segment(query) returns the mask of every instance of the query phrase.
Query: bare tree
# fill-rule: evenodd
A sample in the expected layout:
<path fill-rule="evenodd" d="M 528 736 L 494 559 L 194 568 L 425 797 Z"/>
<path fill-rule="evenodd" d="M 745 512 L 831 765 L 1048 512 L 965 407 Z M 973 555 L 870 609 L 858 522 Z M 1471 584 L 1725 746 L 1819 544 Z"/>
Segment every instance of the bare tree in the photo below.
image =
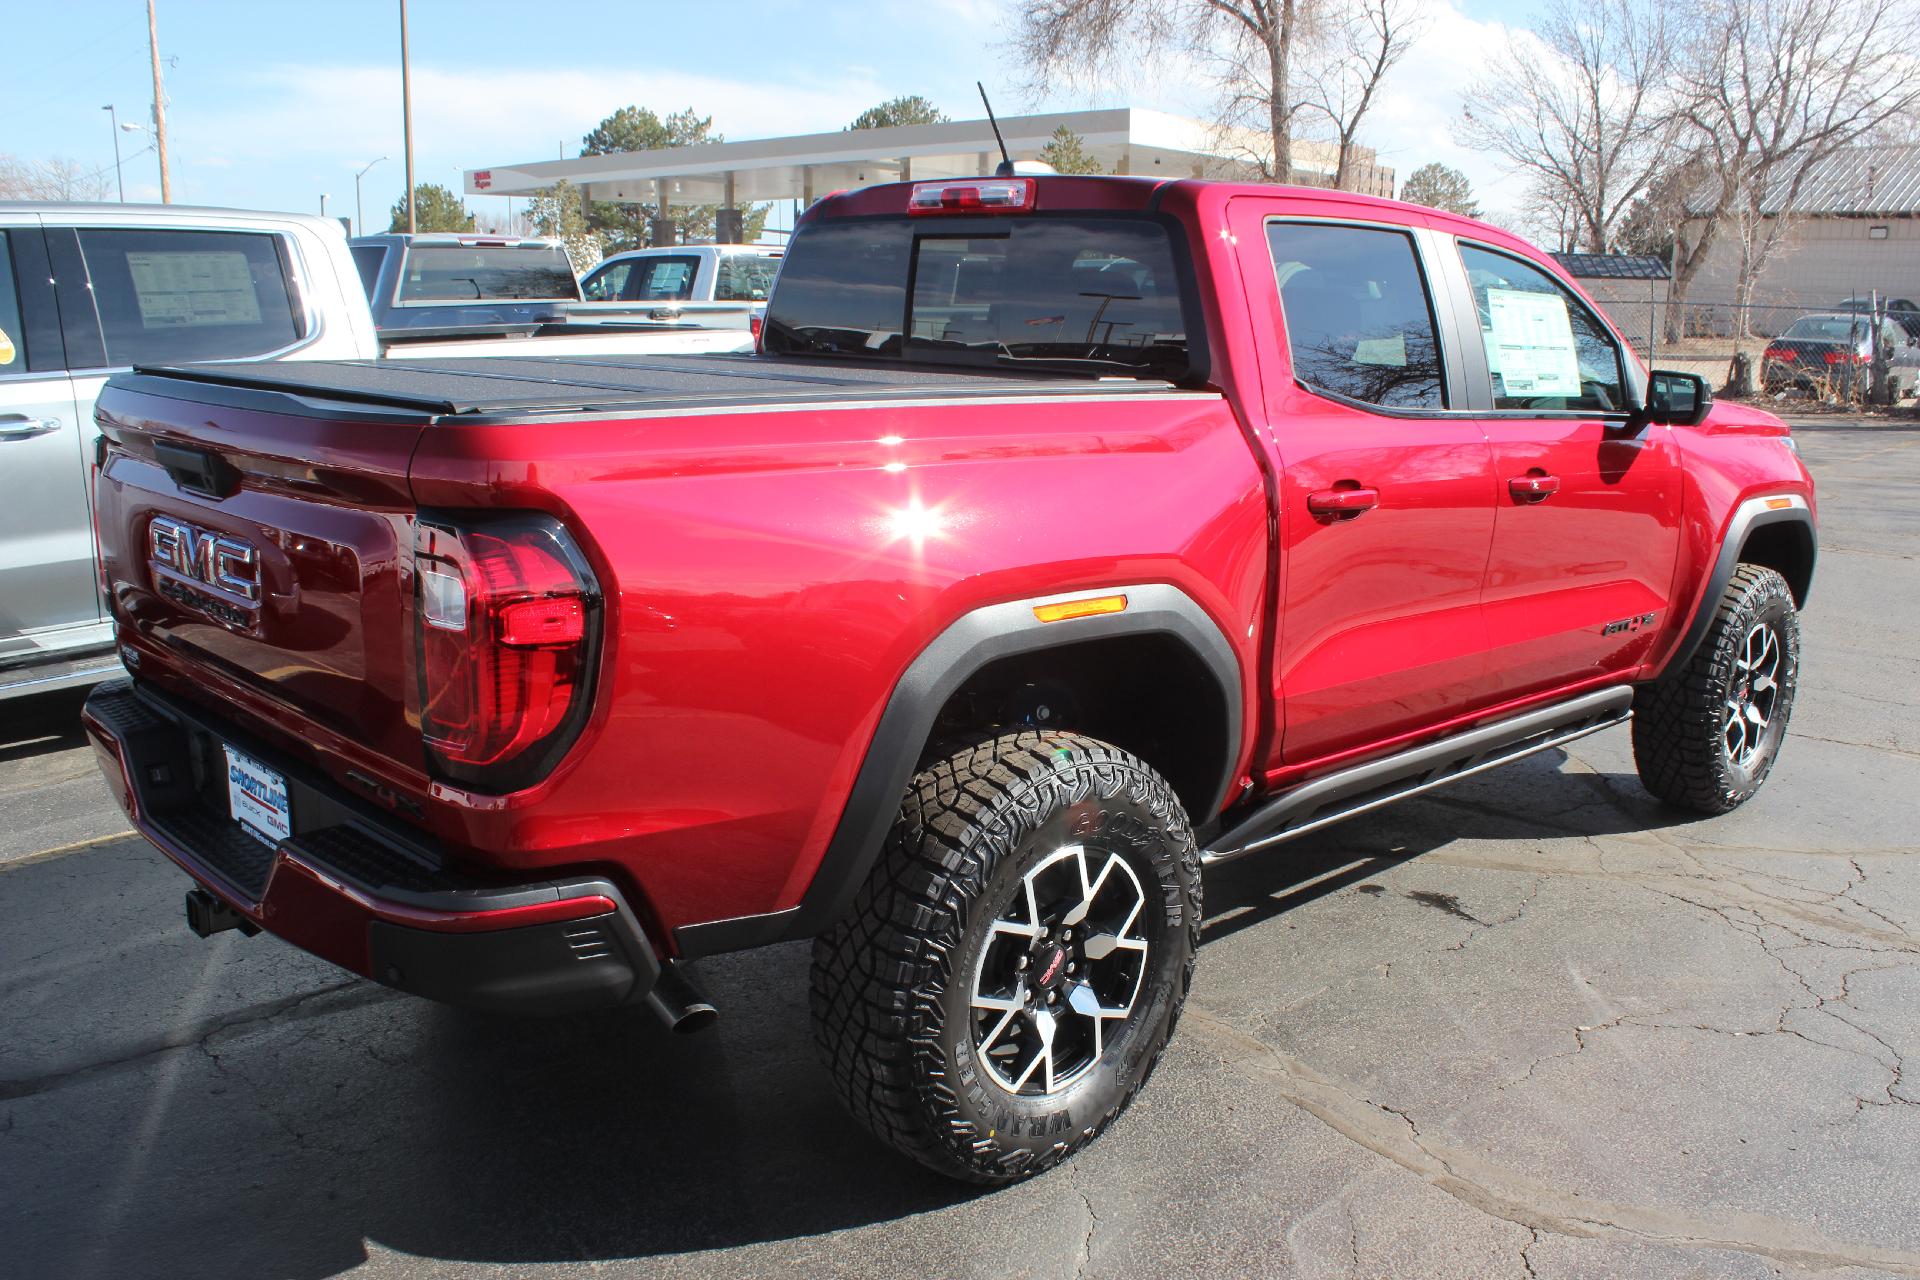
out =
<path fill-rule="evenodd" d="M 95 201 L 104 200 L 111 186 L 111 166 L 103 170 L 91 170 L 71 159 L 55 157 L 37 161 L 26 161 L 10 155 L 0 155 L 0 198 L 9 199 L 55 201 Z"/>
<path fill-rule="evenodd" d="M 1571 218 L 1577 244 L 1596 254 L 1609 250 L 1619 220 L 1666 162 L 1674 130 L 1673 117 L 1661 91 L 1671 69 L 1669 7 L 1658 0 L 1554 0 L 1536 32 L 1516 34 L 1490 61 L 1494 69 L 1467 93 L 1457 135 L 1462 144 L 1501 156 L 1513 170 L 1527 175 L 1535 204 Z"/>
<path fill-rule="evenodd" d="M 1707 0 L 1682 66 L 1685 99 L 1680 115 L 1707 175 L 1687 230 L 1678 240 L 1666 325 L 1668 339 L 1677 338 L 1690 289 L 1722 235 L 1739 238 L 1738 302 L 1744 313 L 1763 268 L 1782 243 L 1808 184 L 1821 165 L 1843 148 L 1906 125 L 1920 106 L 1920 78 L 1912 74 L 1907 47 L 1916 17 L 1910 0 L 1855 0 L 1837 5 L 1828 0 Z"/>
<path fill-rule="evenodd" d="M 1271 152 L 1261 165 L 1276 181 L 1287 181 L 1292 173 L 1291 130 L 1296 107 L 1292 91 L 1293 56 L 1313 0 L 1041 0 L 1025 8 L 1015 25 L 1014 45 L 1029 71 L 1032 88 L 1039 92 L 1065 84 L 1108 83 L 1129 79 L 1134 70 L 1170 54 L 1198 52 L 1223 58 L 1231 80 L 1247 77 L 1248 96 L 1264 106 L 1262 126 L 1269 136 Z"/>
<path fill-rule="evenodd" d="M 1419 19 L 1415 0 L 1354 0 L 1318 22 L 1305 51 L 1303 85 L 1296 95 L 1300 108 L 1324 116 L 1338 148 L 1334 188 L 1348 189 L 1358 133 L 1388 72 L 1402 59 L 1424 25 Z"/>

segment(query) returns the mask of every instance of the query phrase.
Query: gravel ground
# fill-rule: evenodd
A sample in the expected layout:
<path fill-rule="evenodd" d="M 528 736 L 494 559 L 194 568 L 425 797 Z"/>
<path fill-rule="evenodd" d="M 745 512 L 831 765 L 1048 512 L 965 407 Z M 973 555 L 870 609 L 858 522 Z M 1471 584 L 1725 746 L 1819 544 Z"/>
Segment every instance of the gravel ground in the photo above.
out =
<path fill-rule="evenodd" d="M 672 1040 L 640 1015 L 524 1023 L 443 1010 L 353 979 L 269 938 L 195 940 L 180 919 L 181 876 L 123 827 L 69 724 L 75 701 L 0 706 L 0 1229 L 10 1274 L 39 1277 L 753 1275 L 1833 1276 L 1920 1275 L 1920 808 L 1920 655 L 1920 425 L 1819 420 L 1800 435 L 1822 489 L 1823 547 L 1805 634 L 1805 679 L 1785 755 L 1762 796 L 1732 816 L 1698 823 L 1656 806 L 1636 786 L 1623 730 L 1363 819 L 1213 874 L 1199 978 L 1175 1044 L 1140 1100 L 1101 1142 L 1067 1167 L 1019 1187 L 983 1194 L 926 1175 L 855 1133 L 831 1100 L 807 1041 L 804 947 L 790 946 L 703 963 L 723 1020 L 705 1036 Z"/>

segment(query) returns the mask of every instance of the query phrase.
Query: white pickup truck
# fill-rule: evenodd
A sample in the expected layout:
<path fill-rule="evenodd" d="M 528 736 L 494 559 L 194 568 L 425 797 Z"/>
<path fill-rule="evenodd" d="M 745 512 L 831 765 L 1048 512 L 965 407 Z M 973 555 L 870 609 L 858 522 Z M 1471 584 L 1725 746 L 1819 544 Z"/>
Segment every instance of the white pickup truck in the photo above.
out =
<path fill-rule="evenodd" d="M 307 216 L 168 206 L 0 202 L 0 699 L 85 684 L 118 672 L 108 613 L 97 586 L 91 504 L 95 398 L 109 376 L 137 365 L 167 365 L 216 360 L 371 360 L 384 356 L 346 237 L 337 221 Z M 549 338 L 515 333 L 457 340 L 439 335 L 394 346 L 386 356 L 457 367 L 458 357 L 512 355 L 523 358 L 742 350 L 752 343 L 746 332 L 662 326 L 651 332 L 576 332 Z"/>
<path fill-rule="evenodd" d="M 785 248 L 758 244 L 702 244 L 649 248 L 614 254 L 595 266 L 580 283 L 586 301 L 566 309 L 569 320 L 590 322 L 623 321 L 637 318 L 665 322 L 690 322 L 711 328 L 747 330 L 763 315 Z"/>

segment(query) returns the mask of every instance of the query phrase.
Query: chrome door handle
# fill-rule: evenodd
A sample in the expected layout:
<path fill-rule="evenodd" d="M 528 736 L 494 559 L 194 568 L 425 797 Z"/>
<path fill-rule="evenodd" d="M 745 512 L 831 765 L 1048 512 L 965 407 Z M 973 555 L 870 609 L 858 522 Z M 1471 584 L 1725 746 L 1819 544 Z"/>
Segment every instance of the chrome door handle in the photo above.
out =
<path fill-rule="evenodd" d="M 29 438 L 59 430 L 62 424 L 58 418 L 36 418 L 19 415 L 0 415 L 0 440 Z"/>

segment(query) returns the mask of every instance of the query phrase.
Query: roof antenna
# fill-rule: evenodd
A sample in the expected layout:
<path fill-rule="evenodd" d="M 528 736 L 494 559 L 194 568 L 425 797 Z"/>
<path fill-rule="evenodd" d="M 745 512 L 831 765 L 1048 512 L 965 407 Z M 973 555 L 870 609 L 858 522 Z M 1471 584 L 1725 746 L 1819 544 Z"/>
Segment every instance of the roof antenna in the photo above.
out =
<path fill-rule="evenodd" d="M 1002 154 L 1002 161 L 995 171 L 996 177 L 1009 177 L 1014 175 L 1015 169 L 982 82 L 975 81 L 985 107 L 989 121 Z"/>

